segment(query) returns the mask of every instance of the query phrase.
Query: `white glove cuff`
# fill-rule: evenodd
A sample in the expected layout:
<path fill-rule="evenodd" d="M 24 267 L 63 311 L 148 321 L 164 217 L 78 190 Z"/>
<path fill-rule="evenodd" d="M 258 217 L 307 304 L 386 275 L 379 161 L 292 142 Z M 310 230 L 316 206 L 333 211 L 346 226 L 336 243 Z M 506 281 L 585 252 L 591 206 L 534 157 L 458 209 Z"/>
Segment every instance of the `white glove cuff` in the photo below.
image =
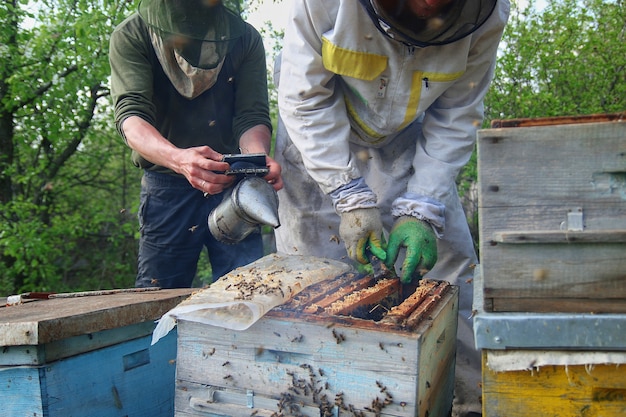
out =
<path fill-rule="evenodd" d="M 349 183 L 342 186 L 333 191 L 329 195 L 332 200 L 335 211 L 339 214 L 357 209 L 366 208 L 373 208 L 377 207 L 377 198 L 375 193 L 367 185 L 362 177 L 354 179 Z"/>
<path fill-rule="evenodd" d="M 438 239 L 442 237 L 445 229 L 445 205 L 438 201 L 431 198 L 413 193 L 407 192 L 395 200 L 392 205 L 391 214 L 395 217 L 406 216 L 406 215 L 414 217 L 427 222 L 431 225 Z"/>

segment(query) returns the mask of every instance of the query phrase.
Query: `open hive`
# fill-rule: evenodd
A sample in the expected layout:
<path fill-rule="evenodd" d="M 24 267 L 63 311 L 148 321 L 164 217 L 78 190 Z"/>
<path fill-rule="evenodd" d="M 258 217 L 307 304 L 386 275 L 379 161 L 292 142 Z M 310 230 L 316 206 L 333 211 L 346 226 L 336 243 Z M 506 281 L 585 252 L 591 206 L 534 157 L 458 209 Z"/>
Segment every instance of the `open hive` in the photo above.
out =
<path fill-rule="evenodd" d="M 456 337 L 458 288 L 444 282 L 421 280 L 418 285 L 402 286 L 398 279 L 378 279 L 349 272 L 306 288 L 286 303 L 274 309 L 245 331 L 237 331 L 179 319 L 176 392 L 176 416 L 421 416 L 436 417 L 449 415 L 452 399 Z"/>

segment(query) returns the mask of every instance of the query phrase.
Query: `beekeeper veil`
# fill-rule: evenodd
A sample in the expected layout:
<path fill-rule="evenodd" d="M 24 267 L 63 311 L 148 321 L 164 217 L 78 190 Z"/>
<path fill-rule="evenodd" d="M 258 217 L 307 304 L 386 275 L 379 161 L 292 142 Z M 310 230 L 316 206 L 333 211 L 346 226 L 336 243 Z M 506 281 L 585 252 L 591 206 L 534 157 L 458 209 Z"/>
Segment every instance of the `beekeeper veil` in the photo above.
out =
<path fill-rule="evenodd" d="M 239 5 L 237 0 L 142 0 L 139 5 L 139 15 L 148 26 L 154 49 L 164 71 L 178 92 L 185 97 L 193 99 L 212 87 L 216 81 L 226 56 L 232 46 L 234 40 L 242 36 L 245 30 L 245 24 L 239 14 Z"/>
<path fill-rule="evenodd" d="M 391 38 L 409 45 L 421 47 L 444 45 L 462 39 L 476 30 L 485 22 L 494 10 L 497 0 L 360 0 L 378 29 Z"/>

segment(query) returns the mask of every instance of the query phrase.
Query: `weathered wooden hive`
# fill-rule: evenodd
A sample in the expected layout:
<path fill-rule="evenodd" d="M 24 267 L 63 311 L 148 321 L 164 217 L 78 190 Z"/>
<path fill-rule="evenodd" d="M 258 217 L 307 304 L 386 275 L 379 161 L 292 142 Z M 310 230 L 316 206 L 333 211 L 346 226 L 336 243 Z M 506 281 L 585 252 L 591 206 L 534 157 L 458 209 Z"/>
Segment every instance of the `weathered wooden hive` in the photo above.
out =
<path fill-rule="evenodd" d="M 476 344 L 483 356 L 482 388 L 483 417 L 568 416 L 620 417 L 626 415 L 626 380 L 624 372 L 626 361 L 626 178 L 626 113 L 617 114 L 496 121 L 492 127 L 478 132 L 479 211 L 481 263 L 475 274 L 474 325 Z"/>
<path fill-rule="evenodd" d="M 485 311 L 502 312 L 547 312 L 626 313 L 626 129 L 625 114 L 568 118 L 524 119 L 494 122 L 495 128 L 478 131 L 478 162 L 480 251 Z"/>
<path fill-rule="evenodd" d="M 150 345 L 155 320 L 189 296 L 191 289 L 182 289 L 147 291 L 128 289 L 64 294 L 45 295 L 45 299 L 33 298 L 33 293 L 26 294 L 24 303 L 8 306 L 6 299 L 0 298 L 0 416 L 15 417 L 31 416 L 64 417 L 70 416 L 113 417 L 136 416 L 170 417 L 174 410 L 174 389 L 176 346 L 176 332 L 171 334 L 157 345 Z"/>
<path fill-rule="evenodd" d="M 175 407 L 177 416 L 379 416 L 447 416 L 451 408 L 453 389 L 456 337 L 458 288 L 445 282 L 422 280 L 418 286 L 402 286 L 397 278 L 376 280 L 372 277 L 347 273 L 308 287 L 285 304 L 275 308 L 244 332 L 178 319 L 178 345 Z"/>

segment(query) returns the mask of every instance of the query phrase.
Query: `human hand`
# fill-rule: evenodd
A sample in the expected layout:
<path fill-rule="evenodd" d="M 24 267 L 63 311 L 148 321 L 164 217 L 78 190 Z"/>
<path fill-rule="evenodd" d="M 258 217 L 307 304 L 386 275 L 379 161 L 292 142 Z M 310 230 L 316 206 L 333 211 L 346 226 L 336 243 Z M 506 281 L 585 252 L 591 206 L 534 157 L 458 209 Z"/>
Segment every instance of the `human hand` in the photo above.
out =
<path fill-rule="evenodd" d="M 412 281 L 414 272 L 418 269 L 429 270 L 434 266 L 437 260 L 437 240 L 431 226 L 426 222 L 411 216 L 402 216 L 397 219 L 390 233 L 389 242 L 387 246 L 385 263 L 389 268 L 393 267 L 401 247 L 406 247 L 406 255 L 403 264 L 401 282 L 407 284 Z"/>
<path fill-rule="evenodd" d="M 266 156 L 267 165 L 269 169 L 269 173 L 264 176 L 264 179 L 273 187 L 276 192 L 283 188 L 283 182 L 281 174 L 282 169 L 279 163 L 269 156 Z"/>
<path fill-rule="evenodd" d="M 231 185 L 235 180 L 234 176 L 229 176 L 221 173 L 228 169 L 229 164 L 222 161 L 223 155 L 219 153 L 207 146 L 194 147 L 182 149 L 178 149 L 174 158 L 176 162 L 176 172 L 184 175 L 193 187 L 207 194 L 219 194 Z"/>
<path fill-rule="evenodd" d="M 368 249 L 371 253 L 382 261 L 384 261 L 386 257 L 384 246 L 383 226 L 378 208 L 364 208 L 341 213 L 341 218 L 339 231 L 340 235 L 343 240 L 350 258 L 362 264 L 367 264 L 370 262 L 366 253 Z"/>

